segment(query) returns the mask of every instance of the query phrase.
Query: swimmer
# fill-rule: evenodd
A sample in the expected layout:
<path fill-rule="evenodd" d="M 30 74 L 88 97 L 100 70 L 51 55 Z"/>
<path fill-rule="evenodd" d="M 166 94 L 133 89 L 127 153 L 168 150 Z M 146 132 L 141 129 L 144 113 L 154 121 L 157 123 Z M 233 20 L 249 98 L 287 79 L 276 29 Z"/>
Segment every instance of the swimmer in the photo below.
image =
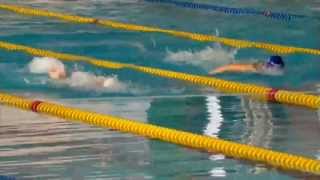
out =
<path fill-rule="evenodd" d="M 47 57 L 35 57 L 28 66 L 30 72 L 38 74 L 47 74 L 50 79 L 54 80 L 63 84 L 67 84 L 72 87 L 82 87 L 87 88 L 94 87 L 101 88 L 116 89 L 120 91 L 124 91 L 126 89 L 125 85 L 118 80 L 116 76 L 107 77 L 94 75 L 87 72 L 75 71 L 71 72 L 69 76 L 68 76 L 65 65 L 60 61 L 56 59 Z"/>
<path fill-rule="evenodd" d="M 87 87 L 109 87 L 116 86 L 119 84 L 117 78 L 114 77 L 114 76 L 107 78 L 108 77 L 98 76 L 94 75 L 87 72 L 75 71 L 73 72 L 72 72 L 69 78 L 69 82 L 68 84 L 72 87 L 80 87 L 78 86 Z M 62 80 L 64 79 L 59 79 Z"/>
<path fill-rule="evenodd" d="M 285 65 L 281 57 L 276 55 L 274 56 L 270 56 L 270 57 L 267 62 L 259 62 L 248 64 L 231 64 L 216 68 L 208 73 L 211 75 L 227 72 L 249 73 L 256 73 L 272 75 L 279 75 L 283 74 Z"/>

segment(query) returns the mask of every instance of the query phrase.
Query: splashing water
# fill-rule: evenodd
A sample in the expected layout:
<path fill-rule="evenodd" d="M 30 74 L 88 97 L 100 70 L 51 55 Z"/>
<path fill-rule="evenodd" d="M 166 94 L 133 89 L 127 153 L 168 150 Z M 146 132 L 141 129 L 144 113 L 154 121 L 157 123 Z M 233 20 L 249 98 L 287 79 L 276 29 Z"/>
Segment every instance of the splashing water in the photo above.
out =
<path fill-rule="evenodd" d="M 89 90 L 92 89 L 96 89 L 96 90 L 100 89 L 104 91 L 113 92 L 126 92 L 127 90 L 127 86 L 123 83 L 118 80 L 117 76 L 114 75 L 105 77 L 106 76 L 97 76 L 88 72 L 87 72 L 75 71 L 77 72 L 72 72 L 71 76 L 64 81 L 64 83 L 68 84 L 70 87 L 75 88 L 84 88 Z"/>
<path fill-rule="evenodd" d="M 71 72 L 70 76 L 64 79 L 59 80 L 41 81 L 41 84 L 51 82 L 55 85 L 62 86 L 60 85 L 67 86 L 81 90 L 96 90 L 106 92 L 128 92 L 128 86 L 124 83 L 118 80 L 117 76 L 113 75 L 109 76 L 97 76 L 94 74 L 87 72 L 77 71 Z M 53 58 L 45 57 L 35 57 L 28 65 L 29 72 L 36 74 L 47 74 L 53 68 L 59 68 L 66 69 L 63 63 L 57 59 Z M 38 78 L 32 80 L 28 79 L 25 79 L 25 82 L 30 84 L 35 83 L 32 81 Z"/>
<path fill-rule="evenodd" d="M 176 52 L 173 52 L 169 50 L 167 50 L 167 54 L 165 58 L 166 61 L 179 64 L 189 64 L 200 67 L 206 70 L 210 70 L 215 67 L 223 65 L 228 64 L 235 61 L 235 55 L 237 54 L 237 50 L 236 49 L 232 49 L 230 50 L 222 48 L 219 44 L 214 44 L 213 46 L 209 46 L 199 51 L 188 50 L 184 50 Z"/>

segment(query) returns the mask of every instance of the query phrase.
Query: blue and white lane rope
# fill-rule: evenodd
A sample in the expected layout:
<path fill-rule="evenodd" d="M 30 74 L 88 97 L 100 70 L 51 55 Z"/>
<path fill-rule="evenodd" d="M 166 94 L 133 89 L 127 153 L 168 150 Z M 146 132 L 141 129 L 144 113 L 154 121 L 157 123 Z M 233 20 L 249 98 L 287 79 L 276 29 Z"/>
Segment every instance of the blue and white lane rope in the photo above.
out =
<path fill-rule="evenodd" d="M 258 10 L 251 8 L 238 8 L 222 6 L 213 5 L 200 3 L 186 2 L 182 1 L 170 0 L 145 0 L 146 2 L 155 3 L 169 4 L 174 5 L 178 7 L 193 9 L 197 9 L 208 10 L 225 13 L 225 14 L 240 15 L 252 15 L 263 16 L 278 20 L 290 21 L 291 20 L 299 18 L 305 18 L 309 16 L 303 15 L 295 14 L 279 12 L 275 12 L 268 10 Z"/>

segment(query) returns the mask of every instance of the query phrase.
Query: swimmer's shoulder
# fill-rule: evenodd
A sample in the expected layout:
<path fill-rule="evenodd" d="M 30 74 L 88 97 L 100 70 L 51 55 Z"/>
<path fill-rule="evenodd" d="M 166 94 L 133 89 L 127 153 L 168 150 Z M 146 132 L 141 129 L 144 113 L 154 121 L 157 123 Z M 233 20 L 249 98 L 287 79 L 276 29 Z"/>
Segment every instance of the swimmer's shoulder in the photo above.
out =
<path fill-rule="evenodd" d="M 254 71 L 258 72 L 262 72 L 264 68 L 263 69 L 264 63 L 260 62 L 254 62 L 253 64 L 252 62 L 252 67 Z"/>

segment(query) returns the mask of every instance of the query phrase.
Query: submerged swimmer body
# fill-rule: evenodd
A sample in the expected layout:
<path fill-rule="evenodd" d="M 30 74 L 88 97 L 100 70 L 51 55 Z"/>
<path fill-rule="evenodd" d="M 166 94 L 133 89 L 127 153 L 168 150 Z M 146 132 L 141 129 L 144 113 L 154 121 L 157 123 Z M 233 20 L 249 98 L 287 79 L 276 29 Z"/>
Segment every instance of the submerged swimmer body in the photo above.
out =
<path fill-rule="evenodd" d="M 281 75 L 283 74 L 285 65 L 281 57 L 282 56 L 271 56 L 268 60 L 267 62 L 260 62 L 248 64 L 231 64 L 220 67 L 215 69 L 208 73 L 212 75 L 227 72 L 249 73 L 257 73 L 271 75 Z"/>
<path fill-rule="evenodd" d="M 66 68 L 62 62 L 58 60 L 53 58 L 43 57 L 42 58 L 36 57 L 31 62 L 29 65 L 30 72 L 38 74 L 47 74 L 50 79 L 54 80 L 63 84 L 66 84 L 72 87 L 82 87 L 91 89 L 94 88 L 106 88 L 110 90 L 114 90 L 118 92 L 126 90 L 126 86 L 118 80 L 116 76 L 105 77 L 103 76 L 97 76 L 93 74 L 87 72 L 75 71 L 71 72 L 69 76 L 67 75 Z"/>
<path fill-rule="evenodd" d="M 119 83 L 117 79 L 113 77 L 110 77 L 96 76 L 87 72 L 76 71 L 71 73 L 69 85 L 73 87 L 81 86 L 90 87 L 98 87 L 102 88 L 107 87 L 114 87 L 119 86 Z"/>

